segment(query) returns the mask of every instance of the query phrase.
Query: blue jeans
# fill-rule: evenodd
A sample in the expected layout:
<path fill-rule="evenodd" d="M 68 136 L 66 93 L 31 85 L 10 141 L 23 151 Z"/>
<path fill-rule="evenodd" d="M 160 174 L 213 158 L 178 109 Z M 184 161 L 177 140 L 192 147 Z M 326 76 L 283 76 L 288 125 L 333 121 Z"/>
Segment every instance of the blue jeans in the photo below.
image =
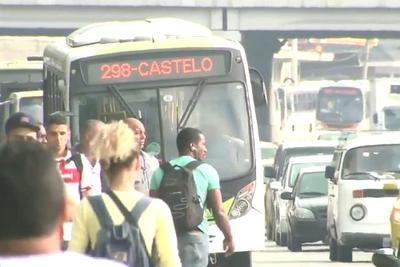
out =
<path fill-rule="evenodd" d="M 207 267 L 208 263 L 208 235 L 200 231 L 192 231 L 190 232 L 178 233 L 178 243 L 179 255 L 181 259 L 182 263 L 182 267 Z"/>

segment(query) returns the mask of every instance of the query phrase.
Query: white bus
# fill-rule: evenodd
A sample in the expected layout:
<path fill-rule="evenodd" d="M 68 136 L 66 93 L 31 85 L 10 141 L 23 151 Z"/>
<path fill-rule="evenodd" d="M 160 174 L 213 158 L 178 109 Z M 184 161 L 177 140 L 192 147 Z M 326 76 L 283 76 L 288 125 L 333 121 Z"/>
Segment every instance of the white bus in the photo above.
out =
<path fill-rule="evenodd" d="M 277 90 L 278 91 L 281 116 L 281 135 L 282 141 L 291 141 L 310 140 L 314 138 L 316 116 L 317 96 L 319 89 L 324 86 L 328 86 L 334 82 L 328 80 L 314 81 L 300 81 L 299 83 L 290 85 L 279 86 Z"/>
<path fill-rule="evenodd" d="M 381 130 L 400 130 L 400 79 L 384 78 L 378 78 L 371 81 L 371 87 L 370 102 L 372 119 L 371 124 L 374 129 Z"/>
<path fill-rule="evenodd" d="M 230 258 L 221 257 L 223 237 L 212 218 L 209 218 L 210 226 L 209 239 L 212 266 L 251 266 L 251 251 L 264 249 L 264 199 L 263 174 L 260 153 L 256 114 L 256 109 L 263 105 L 266 111 L 265 87 L 253 87 L 244 50 L 240 43 L 215 36 L 208 28 L 182 20 L 160 18 L 140 21 L 100 23 L 81 28 L 67 37 L 67 42 L 51 44 L 44 50 L 44 108 L 45 116 L 57 111 L 65 111 L 74 114 L 70 119 L 73 145 L 79 141 L 79 127 L 88 119 L 99 119 L 106 121 L 128 117 L 136 117 L 143 121 L 151 148 L 160 147 L 161 151 L 157 156 L 161 162 L 177 157 L 176 136 L 179 130 L 188 126 L 198 128 L 204 132 L 208 141 L 208 156 L 206 161 L 215 167 L 219 173 L 225 210 L 229 217 L 237 252 Z M 267 112 L 257 112 L 261 116 Z"/>

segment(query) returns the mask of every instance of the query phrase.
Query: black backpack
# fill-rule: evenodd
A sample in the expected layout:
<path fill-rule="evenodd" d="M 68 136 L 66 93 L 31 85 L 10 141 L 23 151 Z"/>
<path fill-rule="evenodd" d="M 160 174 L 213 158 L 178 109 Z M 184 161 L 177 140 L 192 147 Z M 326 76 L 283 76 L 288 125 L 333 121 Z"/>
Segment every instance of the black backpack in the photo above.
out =
<path fill-rule="evenodd" d="M 168 161 L 160 166 L 164 173 L 159 190 L 159 197 L 167 203 L 170 208 L 174 222 L 176 231 L 179 232 L 189 231 L 194 229 L 203 221 L 204 211 L 201 205 L 201 201 L 197 193 L 196 185 L 193 176 L 193 170 L 203 163 L 202 162 L 195 160 L 182 167 L 177 165 L 172 166 Z"/>
<path fill-rule="evenodd" d="M 97 234 L 97 239 L 94 250 L 88 252 L 95 257 L 103 257 L 121 262 L 131 267 L 150 267 L 154 266 L 148 253 L 140 230 L 137 223 L 143 211 L 147 208 L 151 201 L 150 197 L 144 197 L 140 199 L 131 212 L 129 212 L 119 199 L 112 191 L 108 191 L 107 193 L 118 207 L 120 211 L 124 214 L 125 220 L 121 225 L 114 225 L 104 203 L 103 199 L 100 195 L 96 196 L 92 196 L 88 198 L 90 203 L 93 208 L 100 223 L 101 228 Z"/>

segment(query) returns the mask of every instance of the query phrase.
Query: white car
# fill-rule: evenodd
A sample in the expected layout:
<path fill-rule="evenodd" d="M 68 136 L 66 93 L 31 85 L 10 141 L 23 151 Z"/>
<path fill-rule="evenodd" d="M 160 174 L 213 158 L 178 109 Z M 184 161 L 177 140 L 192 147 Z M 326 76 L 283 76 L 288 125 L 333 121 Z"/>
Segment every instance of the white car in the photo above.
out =
<path fill-rule="evenodd" d="M 400 137 L 399 133 L 394 134 L 389 133 L 367 136 L 361 136 L 340 145 L 335 151 L 332 166 L 326 167 L 325 176 L 329 179 L 327 221 L 327 229 L 329 237 L 330 253 L 330 261 L 352 262 L 352 249 L 356 247 L 362 249 L 372 249 L 390 246 L 390 229 L 389 218 L 392 207 L 399 193 L 400 183 Z"/>
<path fill-rule="evenodd" d="M 301 170 L 308 167 L 326 166 L 330 164 L 332 160 L 332 154 L 316 154 L 309 156 L 298 156 L 290 158 L 286 164 L 284 168 L 282 179 L 278 182 L 280 182 L 279 188 L 277 190 L 276 195 L 279 196 L 284 192 L 292 192 L 296 179 Z M 275 212 L 275 241 L 277 245 L 286 245 L 288 229 L 287 214 L 287 206 L 288 200 L 282 199 L 279 197 L 277 197 L 274 202 Z"/>

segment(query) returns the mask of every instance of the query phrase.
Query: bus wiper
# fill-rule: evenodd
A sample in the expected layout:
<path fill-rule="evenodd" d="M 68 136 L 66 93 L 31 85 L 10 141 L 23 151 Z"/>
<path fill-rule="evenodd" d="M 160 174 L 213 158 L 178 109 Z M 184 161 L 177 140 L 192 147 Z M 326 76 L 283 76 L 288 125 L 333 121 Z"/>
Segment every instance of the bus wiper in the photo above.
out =
<path fill-rule="evenodd" d="M 345 175 L 344 176 L 343 178 L 351 176 L 363 175 L 367 175 L 366 176 L 374 179 L 375 180 L 380 180 L 380 177 L 377 176 L 376 173 L 370 172 L 365 172 L 361 171 L 359 172 L 355 172 L 349 173 Z M 348 177 L 347 179 L 349 179 Z"/>
<path fill-rule="evenodd" d="M 135 113 L 131 107 L 122 96 L 119 90 L 114 86 L 110 85 L 111 86 L 107 86 L 107 88 L 112 95 L 118 102 L 121 106 L 127 113 L 128 117 L 131 117 L 138 118 L 138 117 Z"/>
<path fill-rule="evenodd" d="M 178 132 L 183 128 L 186 126 L 187 122 L 195 107 L 200 97 L 206 83 L 206 81 L 207 80 L 203 79 L 201 80 L 200 80 L 193 94 L 190 99 L 188 104 L 183 113 L 182 116 L 179 121 L 177 126 L 178 128 Z"/>

